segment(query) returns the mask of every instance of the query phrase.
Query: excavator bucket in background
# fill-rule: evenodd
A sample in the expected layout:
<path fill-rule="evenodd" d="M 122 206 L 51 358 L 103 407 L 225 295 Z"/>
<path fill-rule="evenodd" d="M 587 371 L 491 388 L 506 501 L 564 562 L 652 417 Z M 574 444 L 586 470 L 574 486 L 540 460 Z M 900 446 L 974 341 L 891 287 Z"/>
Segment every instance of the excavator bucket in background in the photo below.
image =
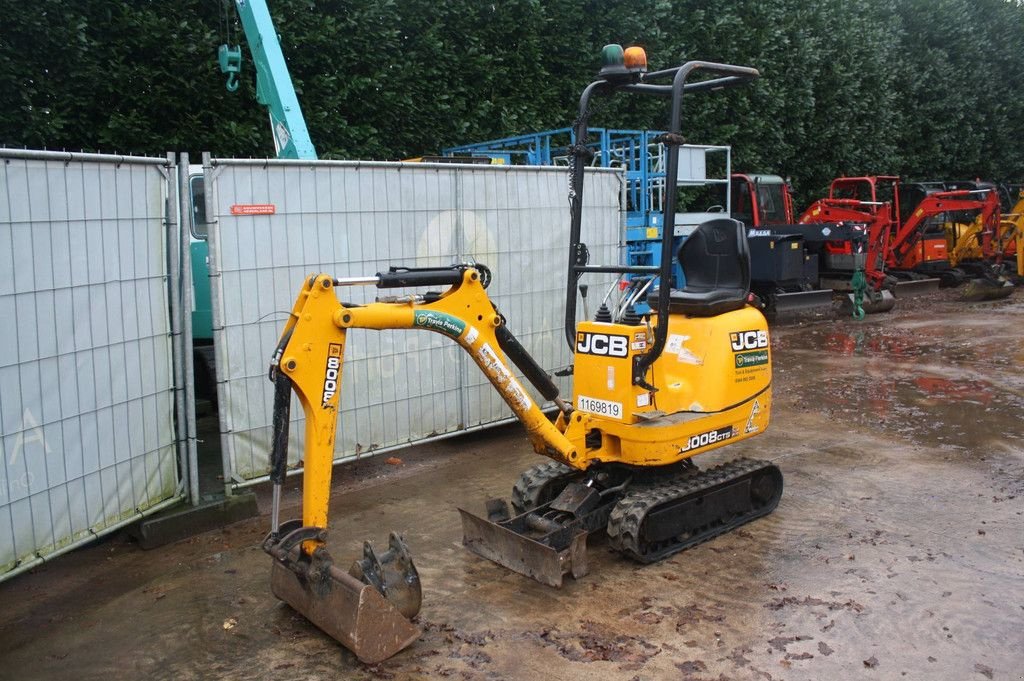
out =
<path fill-rule="evenodd" d="M 1015 288 L 1013 284 L 1004 280 L 985 277 L 978 277 L 972 279 L 962 287 L 960 299 L 966 302 L 979 302 L 1003 299 L 1011 295 Z"/>
<path fill-rule="evenodd" d="M 897 282 L 894 291 L 896 298 L 900 299 L 932 294 L 940 289 L 940 278 L 925 278 L 927 279 L 903 280 Z"/>
<path fill-rule="evenodd" d="M 860 306 L 863 311 L 866 315 L 885 313 L 891 311 L 894 307 L 896 303 L 896 299 L 890 291 L 886 290 L 865 295 Z M 841 305 L 841 312 L 845 315 L 853 315 L 855 307 L 855 297 L 853 293 L 849 293 L 843 297 Z"/>

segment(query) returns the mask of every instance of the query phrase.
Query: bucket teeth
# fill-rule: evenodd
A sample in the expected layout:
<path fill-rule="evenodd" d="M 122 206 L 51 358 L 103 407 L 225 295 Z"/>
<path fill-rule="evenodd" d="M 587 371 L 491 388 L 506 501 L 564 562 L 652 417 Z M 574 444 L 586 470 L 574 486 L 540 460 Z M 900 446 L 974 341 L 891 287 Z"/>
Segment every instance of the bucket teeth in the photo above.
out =
<path fill-rule="evenodd" d="M 422 597 L 420 580 L 407 545 L 399 534 L 392 532 L 389 537 L 389 549 L 379 556 L 368 541 L 364 543 L 364 556 L 362 560 L 354 562 L 349 572 L 355 578 L 374 587 L 401 612 L 408 617 L 414 617 L 419 611 Z"/>
<path fill-rule="evenodd" d="M 303 540 L 325 540 L 325 532 L 319 528 L 303 528 L 294 521 L 285 525 L 289 531 L 284 537 L 273 532 L 264 543 L 264 549 L 274 557 L 271 574 L 272 592 L 326 633 L 351 650 L 363 662 L 372 664 L 387 659 L 419 638 L 421 630 L 409 620 L 419 612 L 421 601 L 421 584 L 410 551 L 400 535 L 391 532 L 388 550 L 378 555 L 369 542 L 364 543 L 363 558 L 355 562 L 348 574 L 338 569 L 326 548 L 320 546 L 309 556 L 300 550 Z"/>
<path fill-rule="evenodd" d="M 311 583 L 278 560 L 273 561 L 271 575 L 271 589 L 275 596 L 288 604 L 327 634 L 353 652 L 360 661 L 372 665 L 394 655 L 415 641 L 421 633 L 419 627 L 412 623 L 390 602 L 373 587 L 339 570 L 334 565 L 329 566 L 321 583 L 321 588 L 313 589 Z"/>

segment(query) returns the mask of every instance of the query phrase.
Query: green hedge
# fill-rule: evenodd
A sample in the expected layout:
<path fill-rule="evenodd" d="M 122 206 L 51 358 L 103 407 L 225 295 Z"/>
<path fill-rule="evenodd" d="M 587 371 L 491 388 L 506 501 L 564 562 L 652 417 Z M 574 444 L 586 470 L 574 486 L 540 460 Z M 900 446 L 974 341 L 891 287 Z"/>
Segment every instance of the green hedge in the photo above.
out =
<path fill-rule="evenodd" d="M 269 0 L 315 145 L 322 157 L 393 159 L 438 152 L 441 147 L 570 124 L 580 90 L 596 71 L 600 47 L 607 42 L 644 44 L 655 68 L 695 58 L 751 65 L 761 69 L 764 78 L 748 89 L 693 98 L 686 108 L 685 134 L 692 142 L 733 144 L 735 167 L 792 176 L 804 201 L 816 195 L 838 174 L 897 173 L 916 177 L 1024 180 L 1024 112 L 1015 97 L 1024 80 L 1024 7 L 1016 0 L 698 0 L 497 0 Z M 241 89 L 233 94 L 226 92 L 214 58 L 223 31 L 219 0 L 157 2 L 98 0 L 16 2 L 0 0 L 0 102 L 0 143 L 19 146 L 148 153 L 178 150 L 236 156 L 264 156 L 274 153 L 264 113 L 255 102 L 252 65 L 247 56 Z M 650 102 L 623 99 L 600 110 L 593 123 L 619 127 L 664 127 L 664 113 Z"/>

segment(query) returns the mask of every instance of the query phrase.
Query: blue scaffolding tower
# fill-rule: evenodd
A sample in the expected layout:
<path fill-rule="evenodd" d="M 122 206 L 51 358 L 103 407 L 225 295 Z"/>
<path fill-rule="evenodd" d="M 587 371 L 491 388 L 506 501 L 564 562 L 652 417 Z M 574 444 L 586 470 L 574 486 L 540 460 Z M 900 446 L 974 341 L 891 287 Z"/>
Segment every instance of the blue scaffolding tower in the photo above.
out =
<path fill-rule="evenodd" d="M 625 236 L 627 264 L 646 266 L 659 264 L 661 256 L 661 237 L 666 221 L 663 210 L 665 186 L 665 147 L 656 140 L 662 131 L 598 128 L 591 128 L 587 144 L 594 153 L 593 166 L 615 168 L 624 171 L 626 202 Z M 507 164 L 569 166 L 569 148 L 576 143 L 574 132 L 570 127 L 550 130 L 446 148 L 441 151 L 444 156 L 484 157 Z M 684 145 L 678 149 L 687 158 L 681 159 L 679 185 L 687 186 L 723 185 L 725 198 L 721 210 L 726 213 L 730 204 L 730 182 L 731 165 L 730 146 Z M 678 213 L 672 222 L 676 249 L 696 226 L 706 220 L 723 214 L 698 213 Z M 724 154 L 724 174 L 719 178 L 708 178 L 706 157 L 710 153 Z M 682 270 L 676 263 L 673 286 L 682 286 L 685 280 Z"/>

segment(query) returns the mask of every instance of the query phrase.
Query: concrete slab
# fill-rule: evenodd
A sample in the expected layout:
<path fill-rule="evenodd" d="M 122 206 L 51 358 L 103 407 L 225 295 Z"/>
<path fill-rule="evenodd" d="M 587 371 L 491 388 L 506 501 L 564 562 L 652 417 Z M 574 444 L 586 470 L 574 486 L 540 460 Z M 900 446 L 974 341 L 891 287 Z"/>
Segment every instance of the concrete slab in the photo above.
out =
<path fill-rule="evenodd" d="M 461 548 L 457 505 L 508 493 L 518 471 L 537 461 L 518 426 L 404 452 L 400 466 L 373 459 L 337 470 L 331 517 L 331 547 L 338 560 L 359 555 L 363 538 L 384 544 L 391 529 L 402 531 L 414 551 L 424 586 L 423 638 L 382 665 L 367 667 L 269 594 L 269 560 L 259 548 L 268 520 L 248 521 L 147 552 L 117 539 L 81 550 L 0 587 L 0 675 L 21 679 L 463 678 L 470 679 L 1017 679 L 1024 668 L 1024 403 L 1024 304 L 1012 299 L 976 307 L 957 302 L 949 293 L 861 323 L 844 320 L 777 329 L 774 333 L 776 399 L 772 425 L 765 435 L 696 460 L 705 464 L 737 455 L 774 459 L 786 475 L 786 495 L 773 515 L 653 566 L 639 566 L 611 554 L 603 540 L 590 541 L 591 575 L 555 591 L 478 558 Z M 297 513 L 298 480 L 289 480 L 285 517 Z"/>
<path fill-rule="evenodd" d="M 128 535 L 144 549 L 151 549 L 220 527 L 259 516 L 259 512 L 255 494 L 247 489 L 231 496 L 202 502 L 198 505 L 181 504 L 144 519 L 128 528 Z"/>

